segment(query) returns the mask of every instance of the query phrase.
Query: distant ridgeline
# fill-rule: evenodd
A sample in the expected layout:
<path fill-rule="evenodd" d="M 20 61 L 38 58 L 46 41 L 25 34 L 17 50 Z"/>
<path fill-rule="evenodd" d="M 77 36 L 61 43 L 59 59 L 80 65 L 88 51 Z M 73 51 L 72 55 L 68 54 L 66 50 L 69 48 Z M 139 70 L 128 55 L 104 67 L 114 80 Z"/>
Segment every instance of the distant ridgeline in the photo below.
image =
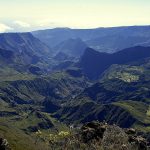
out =
<path fill-rule="evenodd" d="M 86 29 L 80 29 L 60 28 L 41 30 L 32 32 L 33 35 L 38 38 L 43 42 L 52 47 L 52 49 L 56 47 L 59 47 L 61 51 L 65 48 L 67 47 L 68 48 L 72 45 L 79 42 L 79 38 L 82 43 L 84 42 L 87 46 L 97 50 L 101 52 L 105 52 L 112 53 L 120 50 L 123 49 L 135 46 L 150 46 L 150 26 L 127 26 L 125 27 L 116 27 L 106 28 Z M 76 47 L 75 44 L 74 47 Z M 67 45 L 65 44 L 68 43 Z"/>

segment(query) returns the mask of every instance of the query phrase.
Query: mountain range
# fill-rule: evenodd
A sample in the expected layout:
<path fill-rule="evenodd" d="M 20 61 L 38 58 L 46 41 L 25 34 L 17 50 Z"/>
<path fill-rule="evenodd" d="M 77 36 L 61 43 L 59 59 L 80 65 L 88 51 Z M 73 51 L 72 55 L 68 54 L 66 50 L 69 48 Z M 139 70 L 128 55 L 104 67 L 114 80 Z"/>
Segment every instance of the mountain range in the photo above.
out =
<path fill-rule="evenodd" d="M 123 128 L 133 128 L 145 135 L 149 135 L 150 131 L 150 55 L 149 38 L 150 26 L 133 26 L 131 27 L 101 28 L 95 29 L 79 29 L 59 28 L 40 31 L 35 31 L 31 33 L 4 33 L 0 34 L 0 137 L 7 139 L 13 150 L 35 150 L 48 149 L 53 146 L 57 146 L 64 142 L 63 136 L 73 137 L 67 133 L 76 134 L 81 125 L 96 120 L 112 125 L 114 124 Z M 59 144 L 56 140 L 62 140 Z"/>
<path fill-rule="evenodd" d="M 52 48 L 69 39 L 73 39 L 80 38 L 87 46 L 97 50 L 101 52 L 104 52 L 113 53 L 126 48 L 137 46 L 150 46 L 150 39 L 149 41 L 150 35 L 150 26 L 127 26 L 123 27 L 114 27 L 106 28 L 86 29 L 77 29 L 63 28 L 59 28 L 43 30 L 36 31 L 32 32 L 34 36 L 38 38 L 43 42 L 52 47 Z"/>

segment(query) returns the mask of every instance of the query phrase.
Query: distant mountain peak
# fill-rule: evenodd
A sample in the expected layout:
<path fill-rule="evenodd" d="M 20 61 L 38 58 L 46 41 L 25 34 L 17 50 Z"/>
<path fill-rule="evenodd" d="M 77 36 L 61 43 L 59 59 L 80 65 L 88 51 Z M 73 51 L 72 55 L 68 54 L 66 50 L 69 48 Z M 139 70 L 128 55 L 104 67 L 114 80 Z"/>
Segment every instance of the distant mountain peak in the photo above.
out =
<path fill-rule="evenodd" d="M 56 50 L 54 51 L 61 52 L 62 52 L 72 57 L 80 57 L 83 53 L 85 49 L 87 46 L 80 38 L 71 38 L 67 40 L 65 40 L 57 45 L 54 49 Z"/>

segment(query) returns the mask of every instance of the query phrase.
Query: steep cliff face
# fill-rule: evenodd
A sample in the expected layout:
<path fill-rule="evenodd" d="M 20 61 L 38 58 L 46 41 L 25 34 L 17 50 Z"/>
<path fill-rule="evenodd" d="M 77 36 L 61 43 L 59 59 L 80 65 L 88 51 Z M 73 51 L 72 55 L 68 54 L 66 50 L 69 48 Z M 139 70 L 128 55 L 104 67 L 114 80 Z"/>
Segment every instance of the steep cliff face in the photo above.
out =
<path fill-rule="evenodd" d="M 118 52 L 111 54 L 105 53 L 101 53 L 90 48 L 87 48 L 81 58 L 78 64 L 76 65 L 78 66 L 82 69 L 85 74 L 86 75 L 91 79 L 98 79 L 103 72 L 107 69 L 113 64 L 124 64 L 142 59 L 149 57 L 150 57 L 150 49 L 149 47 L 145 47 L 138 46 L 134 47 L 122 50 Z"/>

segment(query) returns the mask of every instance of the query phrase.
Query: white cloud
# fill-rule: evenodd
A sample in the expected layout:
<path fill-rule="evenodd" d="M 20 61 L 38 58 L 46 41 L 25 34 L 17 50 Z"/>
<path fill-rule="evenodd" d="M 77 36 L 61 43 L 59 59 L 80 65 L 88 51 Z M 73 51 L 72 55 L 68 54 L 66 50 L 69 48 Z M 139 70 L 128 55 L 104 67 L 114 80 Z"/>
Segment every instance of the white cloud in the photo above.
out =
<path fill-rule="evenodd" d="M 13 30 L 14 29 L 4 24 L 0 23 L 0 32 L 5 32 L 9 30 Z"/>
<path fill-rule="evenodd" d="M 30 24 L 22 21 L 14 21 L 14 25 L 15 24 L 21 27 L 25 28 L 29 28 L 30 26 Z"/>
<path fill-rule="evenodd" d="M 44 27 L 53 26 L 51 27 L 56 26 L 60 23 L 56 22 L 55 23 L 55 19 L 53 22 L 48 19 L 44 19 L 44 20 L 37 21 L 36 24 L 36 25 L 40 27 Z"/>

